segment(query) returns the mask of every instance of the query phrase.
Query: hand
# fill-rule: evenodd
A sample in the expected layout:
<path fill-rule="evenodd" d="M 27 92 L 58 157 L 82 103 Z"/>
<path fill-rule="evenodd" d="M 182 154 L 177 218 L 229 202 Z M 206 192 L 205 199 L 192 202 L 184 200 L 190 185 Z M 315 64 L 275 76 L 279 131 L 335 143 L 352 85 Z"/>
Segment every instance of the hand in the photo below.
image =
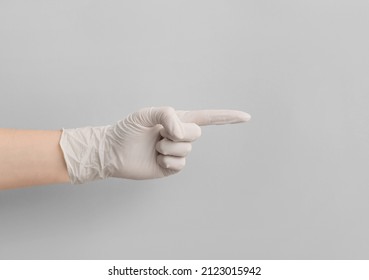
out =
<path fill-rule="evenodd" d="M 72 182 L 80 183 L 100 178 L 113 177 L 133 179 L 147 179 L 158 178 L 174 174 L 182 170 L 186 162 L 186 157 L 192 148 L 192 142 L 201 136 L 200 126 L 237 123 L 247 121 L 251 118 L 249 114 L 240 111 L 222 110 L 176 111 L 170 107 L 161 107 L 159 108 L 145 108 L 140 110 L 111 126 L 92 128 L 84 128 L 64 131 L 61 143 L 66 159 L 68 169 Z M 87 146 L 82 153 L 76 151 L 82 147 L 81 143 Z M 70 144 L 78 148 L 69 148 Z M 73 145 L 73 141 L 79 144 Z"/>
<path fill-rule="evenodd" d="M 164 177 L 178 172 L 184 168 L 186 161 L 186 157 L 192 149 L 192 142 L 201 136 L 201 129 L 199 125 L 221 124 L 241 122 L 249 120 L 250 116 L 246 113 L 234 111 L 194 111 L 190 112 L 182 111 L 176 111 L 170 107 L 164 107 L 160 108 L 146 108 L 132 114 L 108 129 L 106 133 L 106 140 L 110 149 L 109 156 L 111 163 L 111 176 L 120 178 L 139 179 L 148 179 Z"/>

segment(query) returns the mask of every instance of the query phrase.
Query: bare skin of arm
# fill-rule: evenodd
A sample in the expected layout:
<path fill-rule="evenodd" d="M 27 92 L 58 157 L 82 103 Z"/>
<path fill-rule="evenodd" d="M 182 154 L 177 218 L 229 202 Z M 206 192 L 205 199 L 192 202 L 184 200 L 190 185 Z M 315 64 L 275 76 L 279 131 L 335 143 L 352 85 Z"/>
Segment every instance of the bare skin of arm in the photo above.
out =
<path fill-rule="evenodd" d="M 59 183 L 65 183 L 69 182 L 69 178 L 63 154 L 59 144 L 62 131 L 36 130 L 0 129 L 0 189 L 7 189 L 30 186 Z"/>

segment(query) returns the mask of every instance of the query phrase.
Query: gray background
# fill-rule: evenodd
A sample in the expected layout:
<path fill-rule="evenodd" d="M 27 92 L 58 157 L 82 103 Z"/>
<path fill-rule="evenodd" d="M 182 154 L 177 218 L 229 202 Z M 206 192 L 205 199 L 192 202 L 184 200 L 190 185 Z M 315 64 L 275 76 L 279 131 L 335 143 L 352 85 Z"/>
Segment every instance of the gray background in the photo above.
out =
<path fill-rule="evenodd" d="M 369 258 L 369 177 L 369 105 L 369 6 L 368 1 L 259 1 L 71 1 L 0 1 L 0 126 L 33 129 L 56 129 L 109 124 L 142 107 L 168 105 L 181 109 L 224 108 L 245 110 L 254 116 L 249 124 L 204 128 L 202 138 L 196 142 L 184 172 L 162 180 L 136 181 L 111 179 L 78 186 L 64 185 L 42 186 L 0 192 L 0 257 L 5 259 L 32 258 L 95 259 L 217 259 L 354 259 Z"/>

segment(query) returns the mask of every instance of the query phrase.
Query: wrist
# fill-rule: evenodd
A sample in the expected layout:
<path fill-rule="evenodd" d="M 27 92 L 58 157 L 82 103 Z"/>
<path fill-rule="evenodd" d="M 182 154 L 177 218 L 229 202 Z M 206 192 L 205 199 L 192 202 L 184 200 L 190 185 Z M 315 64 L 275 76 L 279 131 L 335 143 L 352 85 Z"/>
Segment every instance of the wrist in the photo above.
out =
<path fill-rule="evenodd" d="M 60 146 L 63 152 L 71 184 L 80 184 L 91 181 L 103 179 L 109 176 L 109 172 L 107 166 L 107 160 L 105 157 L 105 151 L 107 148 L 105 137 L 108 126 L 102 126 L 98 127 L 86 127 L 71 129 L 63 129 L 60 141 Z"/>

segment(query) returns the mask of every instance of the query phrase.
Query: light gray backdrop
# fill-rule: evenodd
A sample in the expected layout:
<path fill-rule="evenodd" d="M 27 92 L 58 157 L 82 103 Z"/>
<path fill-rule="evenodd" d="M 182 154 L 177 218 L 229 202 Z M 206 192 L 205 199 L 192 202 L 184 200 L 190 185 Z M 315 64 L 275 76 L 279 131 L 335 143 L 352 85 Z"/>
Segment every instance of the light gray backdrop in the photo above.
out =
<path fill-rule="evenodd" d="M 230 259 L 354 259 L 369 258 L 369 180 L 368 176 L 369 156 L 369 6 L 368 1 L 331 1 L 325 0 L 303 1 L 172 1 L 90 1 L 84 0 L 46 1 L 0 1 L 0 113 L 1 127 L 36 129 L 56 129 L 109 124 L 142 107 L 169 105 L 179 109 L 223 108 L 246 110 L 254 117 L 249 124 L 205 128 L 201 139 L 195 144 L 186 169 L 177 176 L 151 181 L 107 180 L 79 186 L 64 185 L 42 186 L 0 192 L 0 259 L 33 258 L 98 259 Z"/>

